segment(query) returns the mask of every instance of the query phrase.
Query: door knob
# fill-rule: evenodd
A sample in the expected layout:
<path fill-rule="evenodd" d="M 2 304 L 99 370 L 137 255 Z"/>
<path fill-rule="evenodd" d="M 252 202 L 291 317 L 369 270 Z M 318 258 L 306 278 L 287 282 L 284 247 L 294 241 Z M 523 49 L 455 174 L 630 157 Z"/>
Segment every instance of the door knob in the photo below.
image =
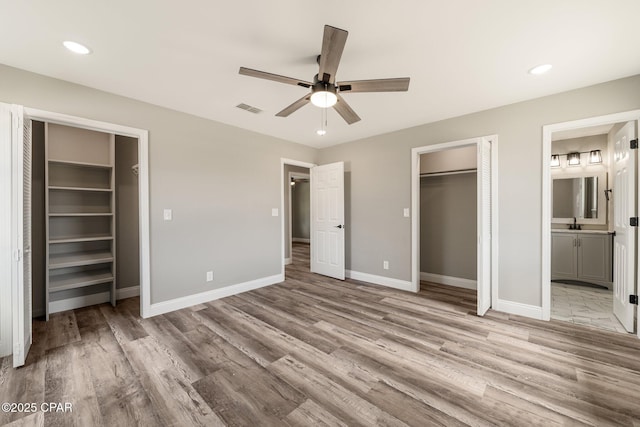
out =
<path fill-rule="evenodd" d="M 344 226 L 340 224 L 340 225 L 335 226 L 335 228 L 337 228 L 342 229 L 343 227 Z"/>

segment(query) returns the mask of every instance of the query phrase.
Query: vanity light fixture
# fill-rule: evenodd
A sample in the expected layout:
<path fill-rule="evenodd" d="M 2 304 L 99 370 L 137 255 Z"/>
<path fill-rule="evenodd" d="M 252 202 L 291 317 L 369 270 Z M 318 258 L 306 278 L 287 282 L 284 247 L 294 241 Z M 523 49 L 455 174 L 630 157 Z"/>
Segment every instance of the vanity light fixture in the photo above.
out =
<path fill-rule="evenodd" d="M 589 163 L 592 164 L 598 164 L 602 163 L 602 158 L 601 151 L 599 150 L 591 150 L 589 154 Z"/>
<path fill-rule="evenodd" d="M 570 166 L 578 166 L 581 164 L 580 157 L 580 153 L 578 152 L 567 153 L 567 165 Z"/>
<path fill-rule="evenodd" d="M 556 154 L 553 154 L 551 157 L 551 161 L 550 165 L 552 168 L 559 167 L 560 165 L 560 155 Z"/>

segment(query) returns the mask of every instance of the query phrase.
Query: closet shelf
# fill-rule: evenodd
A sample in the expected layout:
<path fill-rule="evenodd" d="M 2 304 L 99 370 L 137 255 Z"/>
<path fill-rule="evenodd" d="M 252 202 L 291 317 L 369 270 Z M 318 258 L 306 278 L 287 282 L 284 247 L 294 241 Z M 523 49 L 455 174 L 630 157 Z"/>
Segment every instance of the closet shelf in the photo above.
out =
<path fill-rule="evenodd" d="M 84 167 L 97 168 L 112 169 L 113 167 L 112 165 L 83 162 L 64 160 L 50 159 L 47 161 L 51 164 L 67 165 L 68 166 Z"/>
<path fill-rule="evenodd" d="M 101 269 L 97 270 L 86 271 L 50 276 L 49 283 L 49 292 L 51 293 L 94 285 L 104 283 L 112 282 L 114 279 L 112 272 L 108 269 Z"/>
<path fill-rule="evenodd" d="M 78 252 L 58 254 L 51 254 L 49 261 L 49 269 L 55 269 L 71 267 L 91 265 L 112 262 L 114 259 L 113 254 L 109 251 L 86 251 L 84 252 Z"/>
<path fill-rule="evenodd" d="M 48 186 L 49 190 L 58 191 L 74 191 L 97 192 L 111 192 L 114 191 L 110 188 L 103 188 L 83 187 L 79 187 L 57 186 Z"/>
<path fill-rule="evenodd" d="M 50 218 L 51 217 L 96 217 L 113 216 L 113 213 L 49 213 Z"/>
<path fill-rule="evenodd" d="M 97 235 L 95 236 L 70 236 L 50 239 L 48 243 L 52 244 L 67 243 L 80 242 L 101 241 L 112 240 L 114 239 L 112 235 Z"/>

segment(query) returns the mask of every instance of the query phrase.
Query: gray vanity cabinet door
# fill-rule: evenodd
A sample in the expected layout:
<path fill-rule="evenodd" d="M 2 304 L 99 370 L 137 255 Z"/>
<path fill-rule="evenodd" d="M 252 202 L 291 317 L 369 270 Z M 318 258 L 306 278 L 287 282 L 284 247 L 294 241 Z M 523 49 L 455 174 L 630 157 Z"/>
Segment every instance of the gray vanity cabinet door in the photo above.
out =
<path fill-rule="evenodd" d="M 609 282 L 612 280 L 611 273 L 611 237 L 607 234 L 578 234 L 578 267 L 579 265 L 578 275 L 579 279 L 586 281 L 599 282 Z"/>
<path fill-rule="evenodd" d="M 551 272 L 552 279 L 576 279 L 578 274 L 577 249 L 577 238 L 576 234 L 568 233 L 552 233 L 552 249 Z"/>

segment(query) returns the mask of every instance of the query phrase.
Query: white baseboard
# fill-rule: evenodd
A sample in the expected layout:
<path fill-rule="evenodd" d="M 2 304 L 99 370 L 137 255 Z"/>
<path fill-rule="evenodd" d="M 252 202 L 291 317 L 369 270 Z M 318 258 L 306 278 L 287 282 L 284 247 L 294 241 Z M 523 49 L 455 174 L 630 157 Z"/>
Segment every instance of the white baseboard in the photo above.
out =
<path fill-rule="evenodd" d="M 352 279 L 370 283 L 389 287 L 406 291 L 414 292 L 413 286 L 411 282 L 392 278 L 354 271 L 346 270 L 345 272 L 345 276 Z"/>
<path fill-rule="evenodd" d="M 289 258 L 285 258 L 284 261 L 284 265 L 288 265 L 292 264 L 292 259 L 290 256 Z"/>
<path fill-rule="evenodd" d="M 204 303 L 248 291 L 279 283 L 284 281 L 284 274 L 279 274 L 229 286 L 197 294 L 174 299 L 153 304 L 150 305 L 148 317 L 166 313 L 195 305 Z"/>
<path fill-rule="evenodd" d="M 308 238 L 304 238 L 292 237 L 292 242 L 303 243 L 310 243 L 310 239 Z"/>
<path fill-rule="evenodd" d="M 543 320 L 543 312 L 542 307 L 536 306 L 498 299 L 496 307 L 492 307 L 497 311 L 499 311 L 531 318 L 541 320 Z"/>
<path fill-rule="evenodd" d="M 469 279 L 455 277 L 423 272 L 420 272 L 420 280 L 452 286 L 469 289 L 477 290 L 477 281 Z"/>
<path fill-rule="evenodd" d="M 90 305 L 105 303 L 110 302 L 110 296 L 108 291 L 101 293 L 67 299 L 59 301 L 53 301 L 50 305 L 50 313 L 54 313 L 83 307 Z M 139 296 L 140 286 L 129 286 L 131 287 L 121 288 L 116 290 L 116 299 L 119 300 Z M 32 316 L 35 317 L 40 317 L 45 315 L 45 311 L 44 308 L 40 308 L 33 311 Z"/>

